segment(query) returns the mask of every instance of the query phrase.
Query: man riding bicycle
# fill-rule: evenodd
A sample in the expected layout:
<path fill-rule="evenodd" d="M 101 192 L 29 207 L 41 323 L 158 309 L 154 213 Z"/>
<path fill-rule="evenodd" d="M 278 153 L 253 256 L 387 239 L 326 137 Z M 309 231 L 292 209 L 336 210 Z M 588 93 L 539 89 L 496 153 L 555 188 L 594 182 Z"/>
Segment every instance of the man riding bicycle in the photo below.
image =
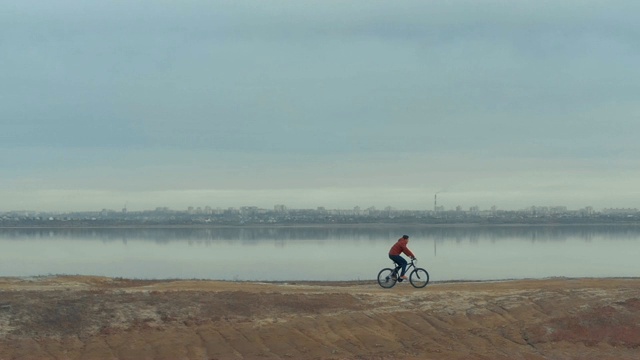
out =
<path fill-rule="evenodd" d="M 414 254 L 408 249 L 407 244 L 409 240 L 409 235 L 403 235 L 391 248 L 389 252 L 389 258 L 397 264 L 401 266 L 402 270 L 400 275 L 400 279 L 406 280 L 408 278 L 405 274 L 407 266 L 407 261 L 400 255 L 403 253 L 408 256 L 413 260 L 415 259 Z"/>

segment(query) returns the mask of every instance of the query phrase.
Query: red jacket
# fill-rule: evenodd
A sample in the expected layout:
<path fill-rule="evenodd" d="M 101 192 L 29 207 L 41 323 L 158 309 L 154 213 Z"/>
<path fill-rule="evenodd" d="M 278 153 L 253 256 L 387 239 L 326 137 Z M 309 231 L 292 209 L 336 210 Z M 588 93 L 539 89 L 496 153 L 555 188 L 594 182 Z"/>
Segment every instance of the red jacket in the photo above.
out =
<path fill-rule="evenodd" d="M 400 238 L 391 248 L 389 252 L 389 255 L 399 255 L 403 253 L 412 258 L 414 258 L 415 257 L 413 253 L 407 248 L 408 239 Z"/>

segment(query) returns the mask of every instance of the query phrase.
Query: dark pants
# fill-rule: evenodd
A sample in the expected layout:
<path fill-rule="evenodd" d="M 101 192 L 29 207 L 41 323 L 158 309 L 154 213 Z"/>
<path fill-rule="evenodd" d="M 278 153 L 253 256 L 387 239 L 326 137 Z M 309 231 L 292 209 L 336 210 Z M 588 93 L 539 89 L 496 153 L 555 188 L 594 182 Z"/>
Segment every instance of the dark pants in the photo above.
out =
<path fill-rule="evenodd" d="M 397 264 L 401 266 L 402 268 L 402 270 L 400 276 L 401 276 L 405 275 L 407 264 L 407 262 L 402 256 L 398 255 L 389 255 L 389 258 Z"/>

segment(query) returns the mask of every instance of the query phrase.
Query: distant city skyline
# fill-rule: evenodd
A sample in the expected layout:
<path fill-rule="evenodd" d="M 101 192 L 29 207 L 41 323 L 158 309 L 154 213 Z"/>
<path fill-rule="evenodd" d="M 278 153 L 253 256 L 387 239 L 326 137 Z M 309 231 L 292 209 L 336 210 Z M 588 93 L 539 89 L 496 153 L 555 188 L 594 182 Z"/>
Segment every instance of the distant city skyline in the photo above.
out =
<path fill-rule="evenodd" d="M 550 211 L 568 212 L 586 210 L 596 212 L 618 210 L 629 210 L 633 211 L 639 209 L 636 207 L 612 207 L 598 208 L 591 206 L 586 206 L 578 208 L 573 208 L 563 205 L 530 205 L 525 207 L 509 209 L 500 207 L 495 205 L 485 208 L 476 205 L 467 207 L 459 205 L 448 207 L 441 205 L 431 208 L 413 209 L 394 207 L 389 205 L 380 207 L 376 206 L 362 206 L 356 205 L 349 207 L 336 208 L 321 206 L 304 207 L 300 208 L 288 206 L 285 204 L 276 204 L 266 207 L 254 205 L 248 205 L 226 206 L 226 207 L 207 205 L 199 206 L 189 206 L 182 208 L 177 208 L 169 206 L 158 206 L 153 208 L 135 209 L 129 207 L 126 203 L 122 208 L 109 208 L 105 207 L 93 209 L 75 210 L 45 210 L 23 209 L 16 209 L 0 211 L 0 213 L 24 212 L 43 213 L 68 213 L 101 212 L 107 211 L 114 212 L 140 212 L 163 211 L 191 212 L 202 211 L 223 211 L 231 209 L 237 210 L 250 209 L 254 208 L 260 210 L 276 211 L 315 210 L 323 210 L 332 211 L 336 210 L 345 211 L 384 211 L 388 210 L 397 211 L 449 212 L 454 211 L 470 212 L 475 211 L 528 211 L 536 209 Z"/>
<path fill-rule="evenodd" d="M 437 205 L 450 209 L 460 206 L 465 209 L 475 206 L 488 209 L 493 206 L 505 210 L 516 210 L 534 206 L 563 206 L 574 209 L 590 207 L 601 209 L 606 208 L 635 208 L 640 206 L 633 196 L 626 197 L 615 194 L 609 197 L 596 193 L 568 201 L 567 197 L 558 197 L 556 192 L 546 195 L 536 192 L 518 194 L 514 191 L 503 195 L 495 192 L 456 192 L 438 191 L 427 193 L 421 188 L 379 188 L 330 189 L 302 189 L 244 190 L 189 190 L 122 192 L 83 190 L 49 190 L 33 189 L 29 191 L 0 194 L 0 211 L 11 211 L 21 209 L 40 211 L 88 211 L 105 208 L 118 209 L 126 207 L 132 210 L 146 210 L 164 206 L 176 209 L 186 208 L 190 206 L 209 206 L 222 208 L 248 206 L 257 206 L 263 208 L 271 208 L 279 203 L 291 208 L 314 208 L 319 207 L 348 209 L 357 206 L 365 208 L 372 207 L 383 208 L 388 206 L 412 210 L 433 210 L 435 205 L 434 197 L 437 193 Z"/>

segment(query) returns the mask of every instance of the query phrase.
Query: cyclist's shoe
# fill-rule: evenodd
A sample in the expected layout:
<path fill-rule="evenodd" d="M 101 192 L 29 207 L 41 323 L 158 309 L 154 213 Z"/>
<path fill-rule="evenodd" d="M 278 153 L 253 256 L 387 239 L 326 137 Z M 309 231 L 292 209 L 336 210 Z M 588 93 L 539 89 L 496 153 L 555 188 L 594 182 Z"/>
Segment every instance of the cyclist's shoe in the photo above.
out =
<path fill-rule="evenodd" d="M 405 280 L 406 280 L 409 278 L 405 275 L 404 275 L 400 277 L 400 279 Z"/>

